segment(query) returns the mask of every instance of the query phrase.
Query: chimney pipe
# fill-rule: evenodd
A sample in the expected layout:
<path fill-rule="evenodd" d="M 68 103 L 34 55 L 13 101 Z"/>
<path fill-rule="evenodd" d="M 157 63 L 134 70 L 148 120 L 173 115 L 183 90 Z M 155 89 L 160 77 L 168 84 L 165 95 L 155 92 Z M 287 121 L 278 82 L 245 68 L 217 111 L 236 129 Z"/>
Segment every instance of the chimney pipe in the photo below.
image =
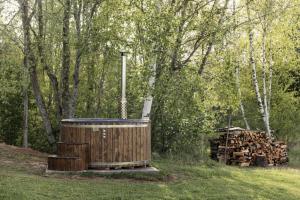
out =
<path fill-rule="evenodd" d="M 122 66 L 122 72 L 121 89 L 122 93 L 121 94 L 121 118 L 123 119 L 127 119 L 127 108 L 126 91 L 126 55 L 124 50 L 121 50 Z"/>

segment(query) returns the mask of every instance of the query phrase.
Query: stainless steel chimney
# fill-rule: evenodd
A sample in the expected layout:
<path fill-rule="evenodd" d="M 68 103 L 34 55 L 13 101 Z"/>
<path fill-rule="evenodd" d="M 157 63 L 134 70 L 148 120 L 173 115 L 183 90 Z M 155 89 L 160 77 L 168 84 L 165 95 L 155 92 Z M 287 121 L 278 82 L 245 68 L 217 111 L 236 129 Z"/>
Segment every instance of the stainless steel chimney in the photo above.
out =
<path fill-rule="evenodd" d="M 122 73 L 121 88 L 121 118 L 123 119 L 127 119 L 127 108 L 126 91 L 126 55 L 124 50 L 121 50 L 122 69 Z"/>

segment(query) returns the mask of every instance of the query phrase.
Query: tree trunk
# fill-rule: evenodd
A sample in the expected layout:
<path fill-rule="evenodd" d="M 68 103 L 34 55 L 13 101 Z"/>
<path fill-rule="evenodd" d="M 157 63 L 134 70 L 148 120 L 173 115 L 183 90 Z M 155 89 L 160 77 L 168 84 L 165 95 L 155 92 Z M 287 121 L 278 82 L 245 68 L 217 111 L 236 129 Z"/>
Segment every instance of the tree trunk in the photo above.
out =
<path fill-rule="evenodd" d="M 59 86 L 57 78 L 50 68 L 50 67 L 47 62 L 47 58 L 45 50 L 44 41 L 44 28 L 43 13 L 43 9 L 42 0 L 38 0 L 38 39 L 37 43 L 38 45 L 38 49 L 40 60 L 41 63 L 49 78 L 51 86 L 53 90 L 54 94 L 55 105 L 57 113 L 58 120 L 59 122 L 62 116 L 62 110 L 60 97 L 59 92 Z"/>
<path fill-rule="evenodd" d="M 48 142 L 52 145 L 54 145 L 55 141 L 55 137 L 54 137 L 50 120 L 46 108 L 45 103 L 44 103 L 40 89 L 36 68 L 36 61 L 33 53 L 31 49 L 30 25 L 30 20 L 28 12 L 29 5 L 28 4 L 28 0 L 21 0 L 20 5 L 22 13 L 22 22 L 24 38 L 24 61 L 25 67 L 29 68 L 29 72 L 31 80 L 32 87 L 36 102 L 43 121 L 46 131 L 46 136 L 48 140 Z"/>
<path fill-rule="evenodd" d="M 216 39 L 216 34 L 221 30 L 216 30 L 212 32 L 210 39 L 208 43 L 208 46 L 205 54 L 202 60 L 198 70 L 198 74 L 201 75 L 203 74 L 205 66 L 206 66 L 208 58 L 210 54 L 214 43 Z M 218 21 L 218 26 L 217 28 L 221 27 L 223 23 L 225 18 L 225 14 L 228 6 L 229 0 L 225 0 L 224 6 L 223 6 L 220 17 Z"/>
<path fill-rule="evenodd" d="M 36 62 L 32 60 L 32 58 L 30 59 L 31 67 L 30 72 L 32 85 L 33 91 L 35 95 L 35 99 L 40 112 L 41 116 L 42 117 L 46 132 L 46 135 L 50 144 L 53 145 L 55 144 L 55 137 L 54 137 L 51 123 L 43 98 L 41 94 L 39 83 L 37 75 L 36 66 L 35 67 L 33 63 Z"/>
<path fill-rule="evenodd" d="M 28 75 L 28 71 L 29 65 L 27 57 L 24 56 L 23 65 L 24 63 L 23 70 L 23 147 L 28 148 L 28 122 L 29 110 L 28 106 L 29 102 L 28 95 L 28 82 L 29 84 Z M 22 10 L 23 12 L 22 18 L 24 14 L 25 16 L 25 12 L 29 12 L 28 11 Z M 24 52 L 27 52 L 27 50 L 24 45 Z M 24 33 L 24 41 L 25 39 L 25 31 Z M 26 40 L 27 38 L 29 36 L 26 36 Z M 26 4 L 25 5 L 26 7 Z"/>
<path fill-rule="evenodd" d="M 70 56 L 69 35 L 70 31 L 69 29 L 70 23 L 70 19 L 71 1 L 69 0 L 65 0 L 64 3 L 63 25 L 63 29 L 62 36 L 63 40 L 62 45 L 63 45 L 62 50 L 62 60 L 61 81 L 61 90 L 62 110 L 62 114 L 63 118 L 69 118 L 70 116 L 70 99 L 69 84 L 70 64 Z"/>
<path fill-rule="evenodd" d="M 155 62 L 151 68 L 151 72 L 150 77 L 148 83 L 150 91 L 144 101 L 144 105 L 142 113 L 142 119 L 149 119 L 150 117 L 151 110 L 153 98 L 152 93 L 154 89 L 155 80 L 156 74 L 156 60 Z"/>
<path fill-rule="evenodd" d="M 242 115 L 245 125 L 247 130 L 250 130 L 251 129 L 249 125 L 248 121 L 246 117 L 243 103 L 242 98 L 241 90 L 240 86 L 240 82 L 239 77 L 240 77 L 239 72 L 239 66 L 237 66 L 236 71 L 236 82 L 238 93 L 239 102 Z"/>
<path fill-rule="evenodd" d="M 178 28 L 177 33 L 174 50 L 173 51 L 171 62 L 171 68 L 174 72 L 175 71 L 181 67 L 179 66 L 178 65 L 178 57 L 180 53 L 180 49 L 182 44 L 182 39 L 184 35 L 184 27 L 186 20 L 186 10 L 188 3 L 188 1 L 186 0 L 183 2 L 181 14 L 181 20 Z"/>
<path fill-rule="evenodd" d="M 81 28 L 81 23 L 82 5 L 82 1 L 80 0 L 77 2 L 78 1 L 74 1 L 74 15 L 76 31 L 76 38 L 77 42 L 76 53 L 75 64 L 73 76 L 74 85 L 73 88 L 73 94 L 70 99 L 70 117 L 74 118 L 76 109 L 78 95 L 79 79 L 79 74 L 81 62 L 82 48 L 83 43 L 82 45 Z"/>
<path fill-rule="evenodd" d="M 96 117 L 99 117 L 101 110 L 101 104 L 102 98 L 104 94 L 104 90 L 105 82 L 107 71 L 109 55 L 108 56 L 109 52 L 107 51 L 109 51 L 108 47 L 106 47 L 104 52 L 103 53 L 103 65 L 100 77 L 99 76 L 99 81 L 97 85 L 97 89 L 96 106 L 96 114 L 95 112 Z"/>
<path fill-rule="evenodd" d="M 87 17 L 86 22 L 86 27 L 84 35 L 81 33 L 82 25 L 82 19 L 83 7 L 85 7 L 82 0 L 76 0 L 78 1 L 74 1 L 74 15 L 76 31 L 76 38 L 77 42 L 76 53 L 75 63 L 73 76 L 73 80 L 74 82 L 72 96 L 70 96 L 69 103 L 69 117 L 73 118 L 75 115 L 77 103 L 78 95 L 78 91 L 80 79 L 79 80 L 81 61 L 82 55 L 85 51 L 88 46 L 89 39 L 91 27 L 92 27 L 92 20 L 96 12 L 98 7 L 103 1 L 99 0 L 94 1 L 91 7 L 89 17 Z"/>
<path fill-rule="evenodd" d="M 28 148 L 28 90 L 27 79 L 27 75 L 25 75 L 26 79 L 25 84 L 23 90 L 23 107 L 24 111 L 23 116 L 23 147 Z M 24 69 L 25 73 L 27 73 L 27 69 Z"/>
<path fill-rule="evenodd" d="M 272 90 L 272 83 L 273 67 L 273 60 L 271 50 L 271 42 L 270 44 L 270 59 L 269 63 L 270 61 L 269 68 L 269 83 L 268 94 L 269 92 L 268 96 L 269 94 L 268 103 L 268 112 L 270 117 L 271 104 Z"/>
<path fill-rule="evenodd" d="M 95 77 L 95 69 L 96 57 L 94 52 L 89 47 L 89 52 L 88 52 L 90 55 L 89 62 L 87 65 L 87 70 L 86 68 L 87 74 L 87 88 L 88 92 L 86 95 L 86 112 L 89 116 L 93 115 L 91 116 L 97 117 L 96 113 L 98 112 L 96 111 L 95 110 L 95 99 L 93 93 L 94 95 Z M 97 101 L 96 104 L 97 106 Z"/>
<path fill-rule="evenodd" d="M 262 60 L 263 80 L 263 95 L 264 99 L 263 101 L 265 117 L 265 121 L 266 131 L 268 135 L 268 136 L 272 136 L 271 135 L 269 120 L 269 113 L 267 97 L 267 93 L 266 78 L 266 36 L 267 32 L 266 27 L 263 27 L 262 44 Z"/>
<path fill-rule="evenodd" d="M 260 113 L 262 116 L 263 121 L 267 135 L 270 136 L 270 132 L 268 120 L 265 112 L 261 96 L 260 94 L 258 81 L 257 76 L 256 66 L 254 58 L 254 51 L 253 36 L 253 32 L 250 24 L 249 26 L 248 34 L 249 38 L 249 61 L 252 68 L 252 79 L 256 96 L 257 101 L 259 108 Z M 250 23 L 250 14 L 249 1 L 247 1 L 247 12 L 248 20 Z"/>
<path fill-rule="evenodd" d="M 98 91 L 97 98 L 96 113 L 95 112 L 97 118 L 98 117 L 99 117 L 101 110 L 101 99 L 103 96 L 104 91 L 104 87 L 106 75 L 105 69 L 104 68 L 101 74 L 101 76 L 99 80 Z"/>

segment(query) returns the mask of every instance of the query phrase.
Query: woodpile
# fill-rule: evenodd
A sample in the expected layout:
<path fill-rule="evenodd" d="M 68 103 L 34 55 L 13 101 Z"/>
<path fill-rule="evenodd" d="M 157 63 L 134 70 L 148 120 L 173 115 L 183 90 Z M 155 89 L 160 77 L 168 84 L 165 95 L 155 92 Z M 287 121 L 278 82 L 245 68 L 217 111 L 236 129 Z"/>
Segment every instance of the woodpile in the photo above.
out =
<path fill-rule="evenodd" d="M 219 131 L 221 135 L 216 139 L 210 140 L 211 154 L 211 158 L 220 162 L 225 163 L 229 165 L 236 165 L 244 167 L 249 166 L 260 166 L 264 167 L 269 166 L 275 166 L 287 164 L 288 160 L 287 150 L 287 146 L 284 142 L 273 139 L 266 136 L 265 132 L 259 131 L 254 131 L 246 130 L 239 128 L 230 128 L 228 132 L 227 129 L 220 129 Z"/>

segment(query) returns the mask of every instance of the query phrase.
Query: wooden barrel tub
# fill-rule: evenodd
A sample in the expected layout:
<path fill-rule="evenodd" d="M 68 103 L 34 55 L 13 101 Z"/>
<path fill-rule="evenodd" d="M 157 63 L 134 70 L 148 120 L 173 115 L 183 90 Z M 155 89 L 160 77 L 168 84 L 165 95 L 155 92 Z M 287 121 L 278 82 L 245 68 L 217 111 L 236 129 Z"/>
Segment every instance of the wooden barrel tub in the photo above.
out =
<path fill-rule="evenodd" d="M 127 120 L 119 119 L 95 119 L 84 118 L 80 119 L 65 119 L 61 121 L 60 142 L 60 146 L 58 155 L 67 156 L 65 155 L 75 156 L 69 153 L 75 152 L 79 155 L 78 151 L 70 149 L 68 146 L 62 146 L 62 144 L 85 144 L 88 148 L 87 158 L 85 158 L 88 168 L 110 168 L 142 166 L 147 166 L 151 159 L 151 125 L 148 120 L 134 119 Z"/>

